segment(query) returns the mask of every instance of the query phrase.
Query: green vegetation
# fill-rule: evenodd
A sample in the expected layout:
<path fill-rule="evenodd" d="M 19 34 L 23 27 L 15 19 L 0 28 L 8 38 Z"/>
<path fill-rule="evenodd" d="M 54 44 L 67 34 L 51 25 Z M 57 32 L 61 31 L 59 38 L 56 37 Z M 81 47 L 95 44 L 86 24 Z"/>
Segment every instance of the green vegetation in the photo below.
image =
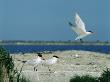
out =
<path fill-rule="evenodd" d="M 71 82 L 99 82 L 97 79 L 97 78 L 87 75 L 83 76 L 76 76 L 69 81 Z"/>
<path fill-rule="evenodd" d="M 89 75 L 81 76 L 76 76 L 70 79 L 70 82 L 110 82 L 110 69 L 108 68 L 105 70 L 104 70 L 100 77 L 94 77 Z"/>
<path fill-rule="evenodd" d="M 105 70 L 104 70 L 101 76 L 100 78 L 99 76 L 99 81 L 102 82 L 110 82 L 110 69 L 108 68 Z"/>
<path fill-rule="evenodd" d="M 8 82 L 7 81 L 12 79 L 12 74 L 11 74 L 13 70 L 14 66 L 12 59 L 12 57 L 10 57 L 9 53 L 5 50 L 2 48 L 0 48 L 0 78 L 1 82 L 6 82 L 4 81 Z"/>
<path fill-rule="evenodd" d="M 22 77 L 19 79 L 20 80 L 16 82 L 31 82 L 29 80 L 24 77 Z"/>
<path fill-rule="evenodd" d="M 22 76 L 21 78 L 20 74 L 21 75 L 22 68 L 19 74 L 17 70 L 14 70 L 14 64 L 12 58 L 6 50 L 0 47 L 0 82 L 29 82 L 29 80 L 28 80 Z"/>

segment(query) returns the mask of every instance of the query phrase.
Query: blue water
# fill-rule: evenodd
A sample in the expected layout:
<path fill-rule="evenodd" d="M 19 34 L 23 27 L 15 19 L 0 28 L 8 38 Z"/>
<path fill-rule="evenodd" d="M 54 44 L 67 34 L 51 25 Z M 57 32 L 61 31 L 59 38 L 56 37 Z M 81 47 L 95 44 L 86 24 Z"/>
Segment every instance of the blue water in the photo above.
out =
<path fill-rule="evenodd" d="M 11 53 L 15 53 L 24 52 L 22 53 L 31 52 L 35 52 L 50 51 L 56 51 L 61 50 L 59 51 L 70 50 L 78 50 L 93 51 L 95 52 L 108 53 L 106 54 L 110 53 L 110 46 L 106 45 L 103 46 L 99 45 L 6 45 L 2 46 L 6 49 L 8 50 L 6 51 L 9 51 Z"/>

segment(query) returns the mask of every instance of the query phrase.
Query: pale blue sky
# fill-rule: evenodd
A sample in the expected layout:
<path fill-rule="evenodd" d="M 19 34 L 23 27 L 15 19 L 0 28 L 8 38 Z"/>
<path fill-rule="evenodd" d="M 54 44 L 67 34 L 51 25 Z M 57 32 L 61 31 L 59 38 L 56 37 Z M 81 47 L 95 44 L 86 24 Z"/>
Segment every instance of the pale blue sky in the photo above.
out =
<path fill-rule="evenodd" d="M 110 42 L 110 0 L 0 0 L 0 39 L 3 40 L 73 40 L 73 42 L 76 36 L 72 31 L 68 24 L 68 21 L 73 21 L 73 18 L 76 12 L 80 15 L 82 19 L 86 24 L 86 26 L 87 30 L 91 30 L 95 32 L 95 35 L 86 37 L 85 39 L 88 40 L 102 40 L 104 41 L 109 40 Z"/>

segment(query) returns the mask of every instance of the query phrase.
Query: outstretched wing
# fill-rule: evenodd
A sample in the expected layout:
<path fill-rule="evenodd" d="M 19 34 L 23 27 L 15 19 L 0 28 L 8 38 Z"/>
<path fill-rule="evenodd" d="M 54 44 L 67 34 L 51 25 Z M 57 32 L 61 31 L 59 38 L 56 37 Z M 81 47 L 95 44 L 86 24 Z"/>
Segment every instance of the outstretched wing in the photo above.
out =
<path fill-rule="evenodd" d="M 86 33 L 85 24 L 84 23 L 78 14 L 76 12 L 75 21 L 75 26 L 77 29 L 78 31 L 79 29 L 79 34 L 85 34 Z"/>
<path fill-rule="evenodd" d="M 69 26 L 70 24 L 71 28 L 78 36 L 86 34 L 86 32 L 85 32 L 80 28 L 77 27 L 70 22 L 69 21 Z"/>
<path fill-rule="evenodd" d="M 72 30 L 79 36 L 83 34 L 84 34 L 79 28 L 73 27 L 72 26 Z"/>

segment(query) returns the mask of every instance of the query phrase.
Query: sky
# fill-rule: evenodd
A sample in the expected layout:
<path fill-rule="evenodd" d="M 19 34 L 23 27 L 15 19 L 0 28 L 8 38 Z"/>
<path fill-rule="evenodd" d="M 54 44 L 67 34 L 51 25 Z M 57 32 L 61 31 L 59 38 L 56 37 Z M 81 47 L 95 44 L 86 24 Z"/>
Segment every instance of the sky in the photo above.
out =
<path fill-rule="evenodd" d="M 106 41 L 110 41 L 110 0 L 0 0 L 0 40 L 45 40 L 43 41 L 60 40 L 65 41 L 70 40 L 74 41 L 76 37 L 75 33 L 71 30 L 71 28 L 68 24 L 69 20 L 70 21 L 73 23 L 74 23 L 74 19 L 75 13 L 78 13 L 83 21 L 85 22 L 86 28 L 87 30 L 91 30 L 96 33 L 83 39 L 87 40 L 92 41 L 90 40 L 97 41 L 95 40 Z"/>

